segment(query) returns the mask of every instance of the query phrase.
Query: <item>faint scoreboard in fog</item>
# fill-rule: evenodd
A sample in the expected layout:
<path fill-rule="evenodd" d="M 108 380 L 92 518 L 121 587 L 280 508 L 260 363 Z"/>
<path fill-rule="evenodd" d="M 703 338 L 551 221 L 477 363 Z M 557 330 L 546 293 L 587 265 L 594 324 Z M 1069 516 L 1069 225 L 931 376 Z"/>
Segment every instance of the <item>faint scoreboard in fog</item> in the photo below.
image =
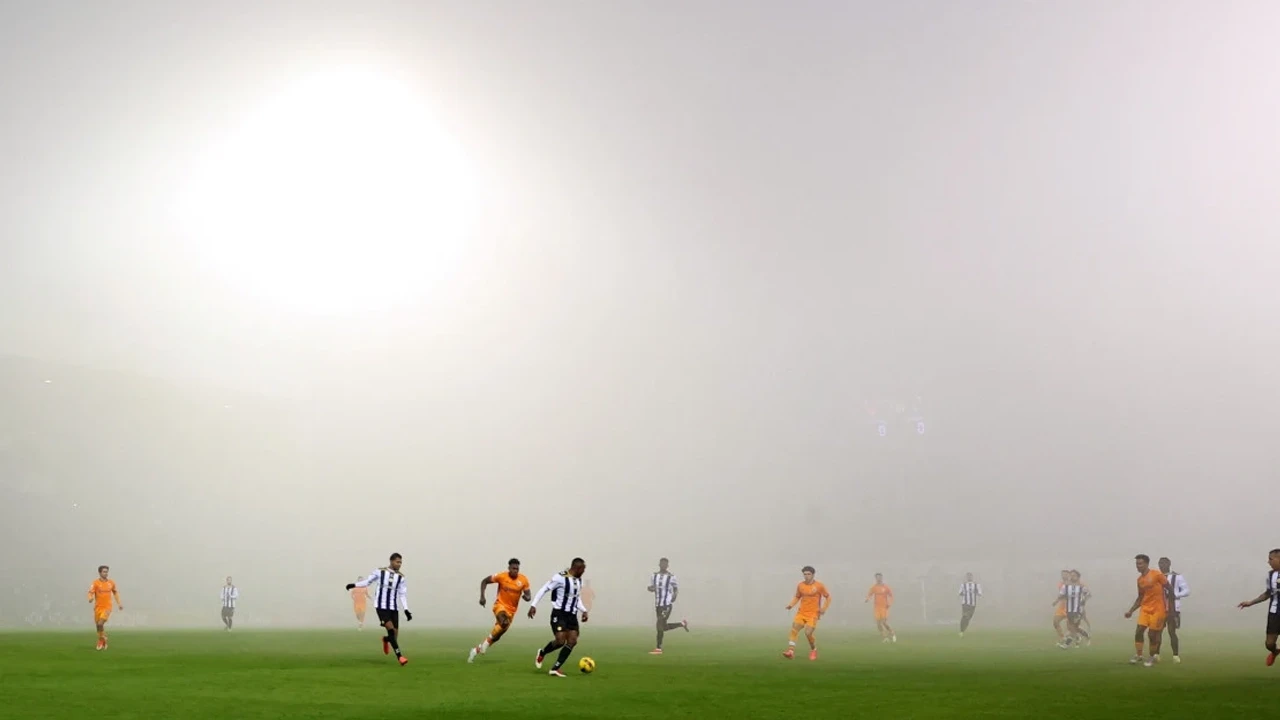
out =
<path fill-rule="evenodd" d="M 884 438 L 896 433 L 906 433 L 923 436 L 927 431 L 927 424 L 923 417 L 908 418 L 902 422 L 892 422 L 884 420 L 875 420 L 874 425 L 875 431 L 878 436 Z"/>
<path fill-rule="evenodd" d="M 923 410 L 923 404 L 921 396 L 916 396 L 909 402 L 896 402 L 885 404 L 879 404 L 868 401 L 863 404 L 868 415 L 873 435 L 882 438 L 902 436 L 924 436 L 930 429 Z"/>

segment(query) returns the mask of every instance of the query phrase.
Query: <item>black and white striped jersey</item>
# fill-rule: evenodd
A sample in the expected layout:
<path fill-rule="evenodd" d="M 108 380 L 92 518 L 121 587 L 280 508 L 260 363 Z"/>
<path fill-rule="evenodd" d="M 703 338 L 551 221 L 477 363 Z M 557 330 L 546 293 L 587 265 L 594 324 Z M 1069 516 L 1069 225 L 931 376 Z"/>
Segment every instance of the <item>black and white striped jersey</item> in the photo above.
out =
<path fill-rule="evenodd" d="M 1168 586 L 1168 591 L 1172 604 L 1171 609 L 1176 612 L 1181 611 L 1181 600 L 1190 595 L 1189 586 L 1183 574 L 1171 571 L 1167 574 Z"/>
<path fill-rule="evenodd" d="M 553 611 L 578 613 L 588 611 L 581 601 L 581 579 L 573 576 L 566 571 L 556 575 L 543 586 L 535 595 L 532 601 L 532 606 L 537 606 L 544 595 L 550 593 Z"/>
<path fill-rule="evenodd" d="M 978 600 L 982 595 L 982 590 L 981 585 L 975 582 L 965 582 L 960 585 L 959 594 L 963 606 L 976 606 Z"/>
<path fill-rule="evenodd" d="M 656 572 L 651 577 L 650 585 L 653 589 L 655 597 L 655 606 L 659 608 L 673 606 L 678 593 L 678 581 L 675 575 L 669 572 Z"/>
<path fill-rule="evenodd" d="M 378 568 L 365 579 L 355 583 L 355 587 L 368 587 L 377 584 L 377 591 L 375 597 L 375 608 L 379 610 L 395 611 L 408 610 L 406 582 L 402 574 L 388 568 Z"/>
<path fill-rule="evenodd" d="M 1066 613 L 1080 613 L 1084 611 L 1085 604 L 1090 594 L 1086 586 L 1076 584 L 1068 584 L 1063 587 L 1060 597 L 1065 604 Z"/>
<path fill-rule="evenodd" d="M 1268 572 L 1266 586 L 1271 598 L 1268 605 L 1268 612 L 1273 615 L 1280 615 L 1280 571 L 1273 570 Z"/>
<path fill-rule="evenodd" d="M 234 609 L 239 596 L 238 588 L 232 585 L 222 587 L 221 596 L 222 607 L 227 608 Z"/>

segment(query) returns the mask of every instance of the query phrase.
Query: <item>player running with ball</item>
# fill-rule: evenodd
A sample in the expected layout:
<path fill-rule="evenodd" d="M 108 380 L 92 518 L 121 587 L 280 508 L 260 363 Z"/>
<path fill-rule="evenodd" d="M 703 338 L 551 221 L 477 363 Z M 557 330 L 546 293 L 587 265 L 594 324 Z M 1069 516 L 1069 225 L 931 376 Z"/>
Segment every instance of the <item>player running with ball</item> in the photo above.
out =
<path fill-rule="evenodd" d="M 554 677 L 565 677 L 561 670 L 577 643 L 579 635 L 579 613 L 583 623 L 588 622 L 589 614 L 581 599 L 582 577 L 587 566 L 582 558 L 574 558 L 569 569 L 559 573 L 546 583 L 533 598 L 528 613 L 530 620 L 535 617 L 538 604 L 544 595 L 550 593 L 552 605 L 550 623 L 554 636 L 552 641 L 538 651 L 535 658 L 535 666 L 540 670 L 546 656 L 558 649 L 560 653 L 548 674 Z"/>

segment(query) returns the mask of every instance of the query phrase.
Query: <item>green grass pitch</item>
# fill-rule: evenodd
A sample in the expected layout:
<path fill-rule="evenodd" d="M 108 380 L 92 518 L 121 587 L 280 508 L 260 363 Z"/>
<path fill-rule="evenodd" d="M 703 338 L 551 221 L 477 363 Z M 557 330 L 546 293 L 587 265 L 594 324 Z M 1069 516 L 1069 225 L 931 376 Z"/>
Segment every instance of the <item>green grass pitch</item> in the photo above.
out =
<path fill-rule="evenodd" d="M 1167 662 L 1150 669 L 1127 665 L 1132 646 L 1128 637 L 1110 634 L 1084 649 L 1064 652 L 1053 647 L 1052 633 L 972 632 L 964 639 L 942 632 L 902 632 L 898 645 L 882 645 L 870 634 L 820 633 L 820 660 L 780 658 L 786 623 L 775 633 L 714 631 L 669 633 L 666 656 L 649 656 L 650 632 L 586 629 L 568 678 L 558 680 L 532 668 L 533 651 L 549 638 L 542 627 L 525 622 L 473 666 L 465 663 L 467 651 L 483 632 L 406 628 L 401 642 L 411 663 L 403 669 L 381 653 L 377 630 L 260 632 L 112 632 L 110 649 L 96 653 L 94 632 L 0 634 L 0 718 L 237 718 L 431 718 L 543 717 L 563 703 L 564 714 L 580 718 L 756 717 L 995 718 L 1235 718 L 1275 716 L 1280 667 L 1265 668 L 1261 636 L 1185 634 L 1182 665 Z M 578 675 L 575 661 L 586 654 L 598 661 L 596 674 Z"/>

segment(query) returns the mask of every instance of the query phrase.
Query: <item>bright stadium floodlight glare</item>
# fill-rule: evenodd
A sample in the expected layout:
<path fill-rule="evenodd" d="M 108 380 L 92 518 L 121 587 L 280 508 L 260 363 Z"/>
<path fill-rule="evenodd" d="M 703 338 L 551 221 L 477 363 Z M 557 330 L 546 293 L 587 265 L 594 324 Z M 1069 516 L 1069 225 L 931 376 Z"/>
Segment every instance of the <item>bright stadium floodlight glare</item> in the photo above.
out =
<path fill-rule="evenodd" d="M 198 248 L 198 261 L 220 281 L 257 300 L 300 312 L 329 314 L 385 309 L 423 297 L 435 280 L 455 269 L 475 206 L 475 180 L 460 146 L 440 128 L 423 101 L 412 89 L 377 71 L 360 68 L 320 73 L 302 79 L 269 100 L 203 156 L 173 205 L 183 232 Z"/>

